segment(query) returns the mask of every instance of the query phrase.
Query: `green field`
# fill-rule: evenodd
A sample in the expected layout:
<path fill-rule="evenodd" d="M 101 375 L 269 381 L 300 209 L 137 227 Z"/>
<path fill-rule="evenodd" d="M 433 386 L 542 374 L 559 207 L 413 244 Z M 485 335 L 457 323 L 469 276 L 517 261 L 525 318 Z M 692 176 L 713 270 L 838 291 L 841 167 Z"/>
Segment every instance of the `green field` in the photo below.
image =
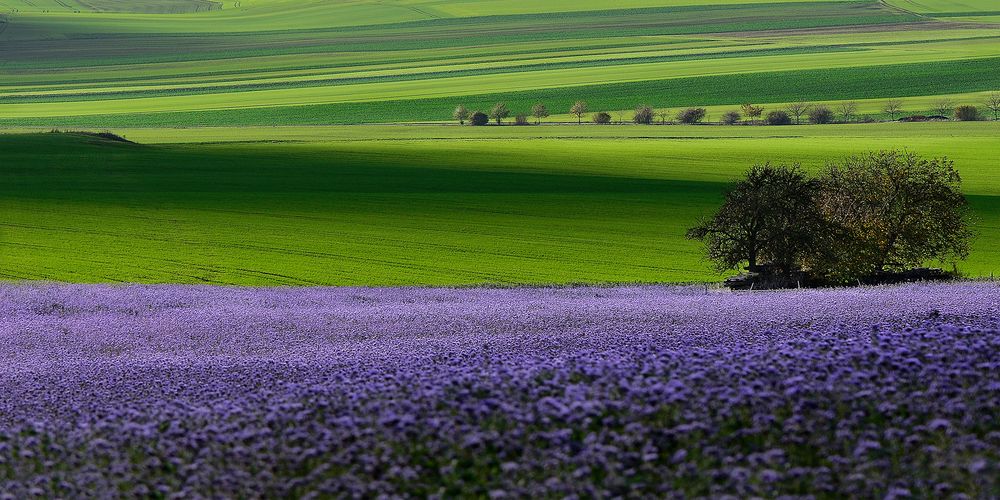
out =
<path fill-rule="evenodd" d="M 683 232 L 693 221 L 718 206 L 721 191 L 755 161 L 799 161 L 812 170 L 840 157 L 876 148 L 902 148 L 956 159 L 978 218 L 975 250 L 961 270 L 978 277 L 1000 270 L 999 123 L 889 123 L 788 127 L 666 126 L 573 126 L 567 109 L 578 99 L 628 120 L 628 110 L 644 103 L 671 114 L 688 106 L 705 106 L 711 121 L 749 101 L 773 111 L 798 100 L 831 105 L 856 101 L 859 116 L 882 121 L 885 100 L 902 97 L 905 114 L 932 114 L 939 101 L 980 105 L 1000 87 L 1000 13 L 991 0 L 621 0 L 381 0 L 0 0 L 0 277 L 74 281 L 361 285 L 698 281 L 719 279 Z M 498 102 L 506 102 L 515 115 L 543 101 L 553 113 L 542 126 L 470 128 L 449 123 L 456 104 L 483 111 Z M 116 143 L 82 135 L 38 133 L 54 128 L 115 131 L 141 144 Z"/>
<path fill-rule="evenodd" d="M 0 126 L 146 127 L 329 124 L 443 121 L 457 102 L 483 109 L 501 99 L 520 112 L 541 99 L 560 114 L 576 99 L 586 99 L 594 111 L 630 109 L 641 103 L 667 108 L 696 105 L 731 106 L 746 102 L 828 101 L 914 97 L 913 113 L 927 112 L 917 106 L 941 94 L 975 94 L 1000 89 L 1000 28 L 939 14 L 988 15 L 990 9 L 969 1 L 880 2 L 873 0 L 775 2 L 744 0 L 626 0 L 609 9 L 605 2 L 452 1 L 418 0 L 328 2 L 279 0 L 219 1 L 220 10 L 200 10 L 201 0 L 145 0 L 141 2 L 2 0 L 0 11 L 6 11 L 0 34 Z M 150 14 L 158 8 L 178 14 Z"/>
<path fill-rule="evenodd" d="M 898 147 L 955 158 L 979 220 L 974 253 L 961 269 L 974 277 L 1000 271 L 1000 185 L 996 181 L 1000 123 L 846 125 L 779 129 L 760 127 L 591 127 L 485 128 L 426 126 L 373 126 L 123 131 L 129 138 L 163 144 L 124 144 L 67 134 L 0 135 L 0 147 L 5 153 L 0 184 L 0 272 L 5 278 L 93 282 L 171 282 L 269 285 L 292 284 L 362 285 L 693 281 L 719 278 L 700 257 L 699 246 L 682 238 L 685 228 L 718 205 L 722 189 L 754 161 L 796 160 L 813 170 L 829 159 L 868 149 Z"/>

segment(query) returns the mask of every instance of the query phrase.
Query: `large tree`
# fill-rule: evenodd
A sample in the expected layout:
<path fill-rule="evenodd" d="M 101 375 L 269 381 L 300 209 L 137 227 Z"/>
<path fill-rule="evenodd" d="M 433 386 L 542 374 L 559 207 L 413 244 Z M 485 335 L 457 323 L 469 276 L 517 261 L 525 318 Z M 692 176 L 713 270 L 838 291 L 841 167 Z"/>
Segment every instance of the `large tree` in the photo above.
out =
<path fill-rule="evenodd" d="M 971 234 L 967 220 L 967 202 L 960 189 L 960 177 L 952 162 L 944 158 L 926 159 L 910 152 L 882 151 L 852 157 L 830 166 L 820 180 L 822 188 L 819 205 L 825 217 L 838 232 L 830 251 L 815 263 L 816 272 L 846 280 L 863 278 L 886 271 L 899 271 L 923 265 L 929 261 L 955 261 L 968 256 Z"/>
<path fill-rule="evenodd" d="M 825 234 L 823 227 L 824 222 L 816 202 L 820 187 L 819 183 L 811 179 L 797 166 L 763 164 L 754 166 L 747 172 L 746 177 L 725 194 L 724 203 L 717 213 L 688 231 L 687 237 L 705 242 L 707 257 L 714 261 L 720 271 L 736 269 L 746 264 L 749 271 L 759 271 L 762 264 L 770 264 L 777 272 L 787 273 L 796 269 L 803 256 L 814 251 L 821 236 Z"/>

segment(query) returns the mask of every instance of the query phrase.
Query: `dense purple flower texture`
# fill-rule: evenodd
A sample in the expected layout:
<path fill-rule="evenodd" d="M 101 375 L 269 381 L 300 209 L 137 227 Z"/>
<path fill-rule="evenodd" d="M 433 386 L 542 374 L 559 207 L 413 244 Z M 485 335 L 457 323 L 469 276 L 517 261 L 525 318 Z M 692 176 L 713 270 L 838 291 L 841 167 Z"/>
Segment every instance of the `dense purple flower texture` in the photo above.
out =
<path fill-rule="evenodd" d="M 409 497 L 733 497 L 992 498 L 1000 497 L 1000 289 L 994 283 L 735 294 L 687 288 L 645 287 L 538 289 L 256 289 L 167 286 L 0 286 L 0 491 L 8 497 Z"/>

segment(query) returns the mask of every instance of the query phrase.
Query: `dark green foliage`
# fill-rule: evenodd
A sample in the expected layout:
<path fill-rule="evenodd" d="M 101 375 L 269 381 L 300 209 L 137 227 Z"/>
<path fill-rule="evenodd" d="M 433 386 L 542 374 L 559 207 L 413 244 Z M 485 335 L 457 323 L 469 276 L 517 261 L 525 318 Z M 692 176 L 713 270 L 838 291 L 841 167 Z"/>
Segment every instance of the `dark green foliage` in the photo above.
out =
<path fill-rule="evenodd" d="M 776 110 L 768 113 L 766 117 L 766 123 L 769 125 L 791 125 L 792 121 L 791 117 L 785 111 Z"/>
<path fill-rule="evenodd" d="M 800 260 L 807 254 L 815 251 L 822 236 L 825 232 L 823 219 L 816 201 L 821 183 L 811 179 L 797 166 L 763 164 L 752 167 L 744 179 L 726 193 L 724 203 L 716 214 L 688 231 L 687 238 L 705 241 L 708 258 L 714 261 L 720 271 L 736 269 L 746 262 L 750 271 L 757 271 L 760 264 L 767 263 L 786 274 L 796 269 Z"/>
<path fill-rule="evenodd" d="M 528 115 L 522 113 L 515 116 L 515 125 L 520 126 L 525 126 L 530 125 L 530 123 L 528 119 Z"/>
<path fill-rule="evenodd" d="M 610 124 L 612 120 L 611 114 L 604 112 L 599 112 L 594 114 L 592 119 L 595 124 Z"/>
<path fill-rule="evenodd" d="M 828 124 L 833 122 L 835 118 L 834 112 L 829 108 L 825 106 L 815 106 L 808 111 L 808 115 L 810 123 L 815 124 Z"/>
<path fill-rule="evenodd" d="M 481 111 L 477 111 L 471 115 L 470 124 L 474 126 L 483 126 L 489 124 L 489 116 Z"/>
<path fill-rule="evenodd" d="M 913 153 L 894 151 L 880 151 L 852 157 L 830 166 L 821 179 L 823 190 L 819 201 L 821 209 L 833 229 L 830 243 L 810 264 L 813 272 L 835 282 L 849 282 L 886 271 L 897 272 L 932 261 L 956 261 L 968 257 L 972 235 L 967 222 L 967 201 L 960 188 L 961 179 L 952 161 L 942 158 L 925 159 Z"/>
<path fill-rule="evenodd" d="M 740 122 L 741 118 L 741 115 L 739 111 L 728 111 L 722 115 L 721 123 L 728 125 L 733 125 Z"/>
<path fill-rule="evenodd" d="M 633 118 L 633 122 L 637 124 L 642 124 L 647 125 L 651 124 L 655 116 L 655 113 L 652 107 L 647 105 L 645 105 L 636 107 L 635 112 Z"/>
<path fill-rule="evenodd" d="M 689 108 L 679 112 L 677 116 L 678 121 L 685 124 L 693 124 L 701 122 L 706 117 L 706 110 L 703 108 Z"/>
<path fill-rule="evenodd" d="M 746 263 L 750 271 L 759 271 L 765 266 L 771 271 L 784 275 L 804 268 L 814 280 L 831 284 L 851 284 L 876 278 L 886 272 L 899 273 L 934 261 L 954 263 L 969 256 L 972 233 L 968 226 L 968 203 L 960 188 L 961 179 L 952 162 L 944 158 L 925 159 L 909 152 L 881 151 L 848 158 L 830 166 L 819 179 L 810 179 L 798 167 L 759 165 L 752 168 L 744 179 L 726 194 L 724 203 L 716 214 L 688 231 L 687 238 L 705 241 L 707 255 L 721 271 L 735 269 Z"/>

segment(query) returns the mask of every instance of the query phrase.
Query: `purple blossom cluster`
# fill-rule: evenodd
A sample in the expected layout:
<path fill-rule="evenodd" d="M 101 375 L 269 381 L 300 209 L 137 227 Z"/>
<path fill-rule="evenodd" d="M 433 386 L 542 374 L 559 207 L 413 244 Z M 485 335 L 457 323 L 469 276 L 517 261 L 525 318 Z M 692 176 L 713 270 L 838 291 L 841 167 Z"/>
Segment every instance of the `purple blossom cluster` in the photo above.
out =
<path fill-rule="evenodd" d="M 1000 286 L 983 283 L 885 288 L 738 293 L 672 287 L 586 287 L 551 289 L 262 289 L 168 286 L 7 285 L 0 291 L 0 497 L 157 497 L 161 498 L 274 497 L 629 497 L 998 498 L 1000 489 Z"/>

